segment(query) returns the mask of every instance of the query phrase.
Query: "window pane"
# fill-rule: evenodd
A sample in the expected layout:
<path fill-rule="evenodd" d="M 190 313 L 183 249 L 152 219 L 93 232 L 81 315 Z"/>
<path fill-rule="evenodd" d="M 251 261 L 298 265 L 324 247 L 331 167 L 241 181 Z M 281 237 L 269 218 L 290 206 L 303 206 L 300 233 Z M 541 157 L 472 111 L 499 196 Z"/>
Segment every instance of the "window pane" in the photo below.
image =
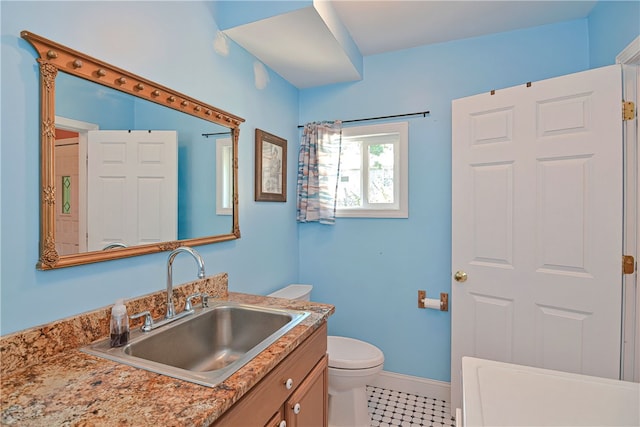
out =
<path fill-rule="evenodd" d="M 226 145 L 222 147 L 222 156 L 223 154 L 222 163 L 222 207 L 224 209 L 232 209 L 232 190 L 233 184 L 232 165 L 233 161 L 232 154 L 232 145 Z"/>
<path fill-rule="evenodd" d="M 352 170 L 346 171 L 342 170 L 340 176 L 340 180 L 338 186 L 337 208 L 354 208 L 363 206 L 362 205 L 361 170 Z"/>
<path fill-rule="evenodd" d="M 394 144 L 376 144 L 369 146 L 369 173 L 368 202 L 372 204 L 377 203 L 394 203 Z"/>
<path fill-rule="evenodd" d="M 71 176 L 62 176 L 62 214 L 71 214 Z"/>
<path fill-rule="evenodd" d="M 340 175 L 338 185 L 337 208 L 356 208 L 362 206 L 362 179 L 361 166 L 362 162 L 361 155 L 361 149 L 362 145 L 360 141 L 347 141 L 343 140 L 341 148 L 340 167 Z"/>

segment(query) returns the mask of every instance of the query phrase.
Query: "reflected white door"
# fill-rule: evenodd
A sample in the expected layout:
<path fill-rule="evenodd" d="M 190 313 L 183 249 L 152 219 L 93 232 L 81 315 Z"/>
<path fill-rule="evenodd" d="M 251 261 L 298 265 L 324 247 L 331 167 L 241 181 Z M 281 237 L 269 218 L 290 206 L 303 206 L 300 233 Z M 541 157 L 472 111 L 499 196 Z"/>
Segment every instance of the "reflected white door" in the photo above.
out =
<path fill-rule="evenodd" d="M 91 131 L 88 134 L 88 251 L 101 250 L 110 243 L 119 242 L 129 246 L 177 240 L 177 133 L 172 131 Z"/>
<path fill-rule="evenodd" d="M 461 407 L 461 357 L 465 355 L 532 366 L 612 378 L 619 378 L 621 322 L 622 172 L 621 68 L 611 66 L 552 79 L 453 101 L 452 194 L 452 351 L 451 375 L 452 408 Z M 456 270 L 466 272 L 467 281 L 455 281 Z"/>

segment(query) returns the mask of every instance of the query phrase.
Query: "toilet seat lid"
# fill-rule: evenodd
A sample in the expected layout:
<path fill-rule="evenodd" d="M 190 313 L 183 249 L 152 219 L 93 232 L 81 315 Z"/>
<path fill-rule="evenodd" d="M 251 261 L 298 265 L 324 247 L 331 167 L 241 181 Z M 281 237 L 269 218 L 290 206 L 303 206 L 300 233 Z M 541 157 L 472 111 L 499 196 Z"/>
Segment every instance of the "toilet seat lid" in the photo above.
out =
<path fill-rule="evenodd" d="M 328 336 L 328 343 L 329 366 L 334 368 L 349 369 L 365 369 L 383 364 L 384 360 L 384 355 L 380 349 L 370 343 L 346 337 L 334 336 Z"/>

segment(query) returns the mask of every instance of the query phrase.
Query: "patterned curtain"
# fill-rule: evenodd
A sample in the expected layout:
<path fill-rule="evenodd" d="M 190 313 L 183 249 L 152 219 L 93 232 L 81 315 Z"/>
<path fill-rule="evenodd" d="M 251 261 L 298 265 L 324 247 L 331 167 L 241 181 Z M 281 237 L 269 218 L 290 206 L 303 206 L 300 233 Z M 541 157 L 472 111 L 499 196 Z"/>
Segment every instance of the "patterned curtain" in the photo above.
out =
<path fill-rule="evenodd" d="M 318 222 L 324 224 L 335 224 L 336 199 L 338 182 L 341 136 L 341 121 L 333 122 L 311 123 L 305 124 L 299 154 L 297 186 L 297 222 Z"/>

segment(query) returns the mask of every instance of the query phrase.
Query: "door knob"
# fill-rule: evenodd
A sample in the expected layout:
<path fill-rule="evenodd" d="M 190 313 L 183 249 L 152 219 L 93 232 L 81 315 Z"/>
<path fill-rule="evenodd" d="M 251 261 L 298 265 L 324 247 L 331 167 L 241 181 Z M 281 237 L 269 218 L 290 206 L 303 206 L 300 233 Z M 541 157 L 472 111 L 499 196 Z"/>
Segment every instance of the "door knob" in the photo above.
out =
<path fill-rule="evenodd" d="M 465 282 L 467 279 L 467 274 L 463 271 L 457 271 L 454 276 L 454 279 L 458 282 Z"/>

